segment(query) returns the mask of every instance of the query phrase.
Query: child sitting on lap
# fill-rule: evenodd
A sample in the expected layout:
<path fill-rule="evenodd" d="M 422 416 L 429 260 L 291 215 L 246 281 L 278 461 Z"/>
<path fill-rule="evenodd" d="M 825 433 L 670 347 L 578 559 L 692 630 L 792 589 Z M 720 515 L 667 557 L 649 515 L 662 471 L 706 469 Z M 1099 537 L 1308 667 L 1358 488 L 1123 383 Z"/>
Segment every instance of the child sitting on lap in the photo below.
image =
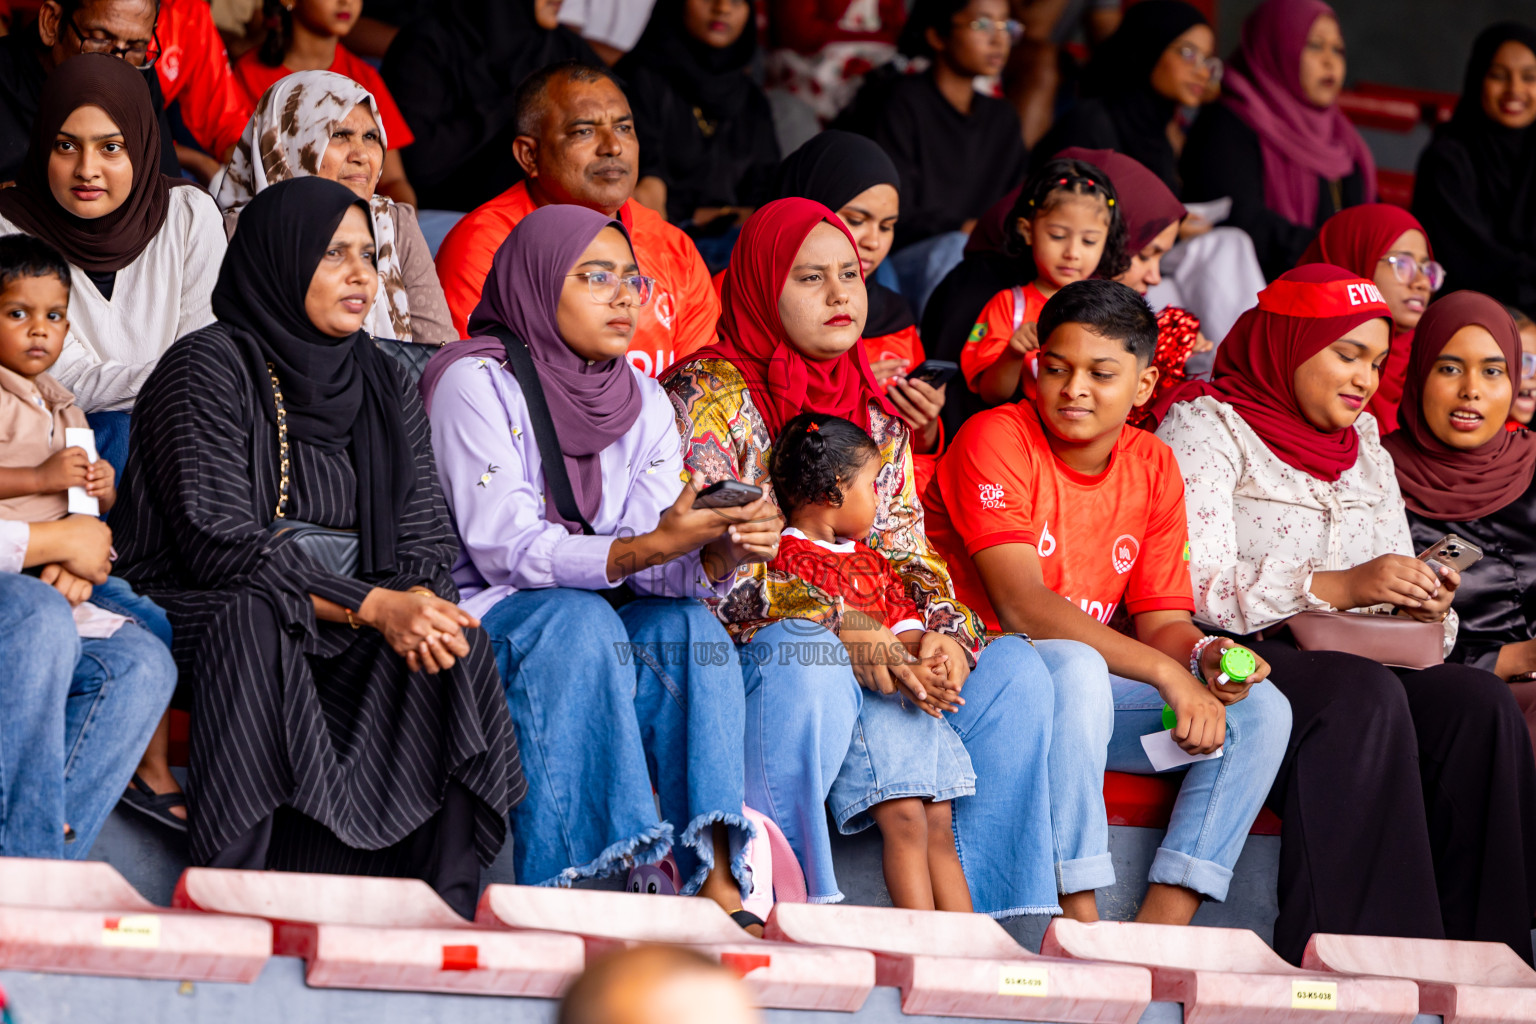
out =
<path fill-rule="evenodd" d="M 865 694 L 865 704 L 884 702 L 878 714 L 860 713 L 860 727 L 828 799 L 841 831 L 849 835 L 876 823 L 884 840 L 883 868 L 892 901 L 896 907 L 970 912 L 973 908 L 952 831 L 950 800 L 974 793 L 975 774 L 960 739 L 941 717 L 959 704 L 958 689 L 950 684 L 945 653 L 921 655 L 926 628 L 923 617 L 887 559 L 856 538 L 871 535 L 876 511 L 876 476 L 882 464 L 877 444 L 855 424 L 837 417 L 808 413 L 791 419 L 774 445 L 770 472 L 774 490 L 787 521 L 778 557 L 768 566 L 817 588 L 842 605 L 844 622 L 863 630 L 883 627 L 884 642 L 850 655 L 907 665 L 917 681 L 915 706 L 898 694 Z"/>

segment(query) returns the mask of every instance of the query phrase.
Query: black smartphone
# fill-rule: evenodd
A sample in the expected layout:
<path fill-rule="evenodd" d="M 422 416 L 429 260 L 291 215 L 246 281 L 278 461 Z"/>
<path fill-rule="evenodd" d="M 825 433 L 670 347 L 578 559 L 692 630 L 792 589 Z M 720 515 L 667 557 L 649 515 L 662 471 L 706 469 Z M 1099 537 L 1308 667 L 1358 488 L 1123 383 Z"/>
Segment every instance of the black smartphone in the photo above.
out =
<path fill-rule="evenodd" d="M 921 380 L 931 387 L 936 388 L 943 386 L 959 371 L 959 363 L 941 360 L 926 360 L 905 375 L 907 379 Z"/>
<path fill-rule="evenodd" d="M 757 486 L 734 480 L 721 480 L 707 486 L 699 492 L 692 507 L 698 509 L 739 507 L 751 504 L 763 496 L 763 489 Z"/>

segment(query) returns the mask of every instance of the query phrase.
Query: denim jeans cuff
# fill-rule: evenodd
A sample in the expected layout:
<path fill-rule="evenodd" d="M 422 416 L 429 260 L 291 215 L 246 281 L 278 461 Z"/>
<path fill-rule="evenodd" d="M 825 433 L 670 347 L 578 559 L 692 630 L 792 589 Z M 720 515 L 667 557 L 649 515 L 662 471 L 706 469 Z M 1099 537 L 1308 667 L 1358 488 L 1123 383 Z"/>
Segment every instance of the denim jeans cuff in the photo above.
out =
<path fill-rule="evenodd" d="M 674 834 L 671 824 L 661 823 L 649 827 L 637 834 L 609 846 L 588 863 L 565 868 L 556 876 L 536 883 L 545 887 L 569 888 L 579 881 L 608 877 L 641 865 L 659 862 L 670 852 Z"/>
<path fill-rule="evenodd" d="M 1148 876 L 1150 882 L 1184 887 L 1217 902 L 1223 902 L 1226 898 L 1233 875 L 1232 871 L 1212 861 L 1196 859 L 1187 854 L 1160 847 L 1154 857 Z"/>
<path fill-rule="evenodd" d="M 1076 893 L 1111 886 L 1116 880 L 1111 854 L 1107 851 L 1099 855 L 1067 861 L 1059 861 L 1056 866 L 1058 892 L 1064 894 Z"/>
<path fill-rule="evenodd" d="M 931 782 L 891 784 L 867 793 L 845 807 L 833 807 L 832 812 L 840 833 L 844 835 L 853 835 L 865 830 L 875 824 L 873 817 L 865 812 L 875 805 L 897 799 L 910 798 L 936 803 L 948 802 L 961 797 L 975 795 L 974 776 L 969 781 L 961 782 L 949 786 L 936 788 Z"/>
<path fill-rule="evenodd" d="M 986 916 L 999 921 L 1003 921 L 1022 916 L 1060 916 L 1063 912 L 1058 903 L 1046 905 L 1017 907 L 1004 910 L 985 912 Z"/>
<path fill-rule="evenodd" d="M 752 887 L 752 868 L 747 856 L 749 842 L 754 837 L 754 826 L 745 816 L 722 811 L 715 811 L 699 815 L 692 820 L 678 842 L 693 851 L 701 862 L 693 877 L 684 881 L 680 895 L 691 896 L 696 894 L 714 866 L 713 825 L 724 824 L 728 831 L 728 848 L 731 852 L 731 875 L 737 881 L 743 900 Z"/>

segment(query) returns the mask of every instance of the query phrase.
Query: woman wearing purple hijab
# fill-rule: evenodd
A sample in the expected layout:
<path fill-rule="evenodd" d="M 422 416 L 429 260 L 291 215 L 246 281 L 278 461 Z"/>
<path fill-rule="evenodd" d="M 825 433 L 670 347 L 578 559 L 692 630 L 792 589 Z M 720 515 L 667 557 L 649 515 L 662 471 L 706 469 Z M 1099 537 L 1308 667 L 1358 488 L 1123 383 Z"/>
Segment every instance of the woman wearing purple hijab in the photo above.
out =
<path fill-rule="evenodd" d="M 1180 162 L 1185 203 L 1232 198 L 1232 210 L 1226 223 L 1248 231 L 1266 275 L 1270 280 L 1294 266 L 1325 220 L 1344 208 L 1376 201 L 1376 168 L 1366 143 L 1337 104 L 1346 73 L 1345 41 L 1333 9 L 1321 0 L 1265 0 L 1244 20 L 1240 45 L 1222 81 L 1223 100 L 1204 109 L 1191 130 Z"/>
<path fill-rule="evenodd" d="M 744 683 L 730 638 L 703 599 L 725 595 L 741 562 L 771 558 L 778 544 L 777 513 L 766 500 L 735 509 L 694 509 L 697 488 L 686 479 L 673 407 L 661 387 L 624 359 L 639 308 L 650 300 L 654 282 L 641 274 L 622 223 L 585 208 L 555 204 L 528 215 L 499 247 L 467 340 L 447 346 L 428 364 L 422 382 L 443 489 L 463 547 L 453 571 L 465 611 L 480 617 L 493 645 L 517 731 L 528 751 L 529 797 L 511 813 L 518 882 L 564 886 L 676 855 L 681 893 L 710 896 L 747 928 L 762 923 L 741 909 L 745 878 L 743 850 L 752 828 L 743 814 Z M 555 431 L 578 516 L 562 515 L 546 475 L 526 392 L 505 346 L 526 343 Z"/>

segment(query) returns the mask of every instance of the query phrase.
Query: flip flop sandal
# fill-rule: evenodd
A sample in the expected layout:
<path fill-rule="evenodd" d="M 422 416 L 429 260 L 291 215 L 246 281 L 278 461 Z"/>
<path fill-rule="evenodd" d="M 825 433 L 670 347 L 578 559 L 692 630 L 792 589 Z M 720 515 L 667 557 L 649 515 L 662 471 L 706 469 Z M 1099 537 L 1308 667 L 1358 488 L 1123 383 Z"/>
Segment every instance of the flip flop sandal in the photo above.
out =
<path fill-rule="evenodd" d="M 729 913 L 730 918 L 744 930 L 754 926 L 762 927 L 766 924 L 760 917 L 744 909 L 739 909 Z"/>
<path fill-rule="evenodd" d="M 187 807 L 186 795 L 181 792 L 158 794 L 138 775 L 134 774 L 120 801 L 120 805 L 177 832 L 186 833 L 188 829 L 188 821 L 171 813 L 173 807 Z"/>

